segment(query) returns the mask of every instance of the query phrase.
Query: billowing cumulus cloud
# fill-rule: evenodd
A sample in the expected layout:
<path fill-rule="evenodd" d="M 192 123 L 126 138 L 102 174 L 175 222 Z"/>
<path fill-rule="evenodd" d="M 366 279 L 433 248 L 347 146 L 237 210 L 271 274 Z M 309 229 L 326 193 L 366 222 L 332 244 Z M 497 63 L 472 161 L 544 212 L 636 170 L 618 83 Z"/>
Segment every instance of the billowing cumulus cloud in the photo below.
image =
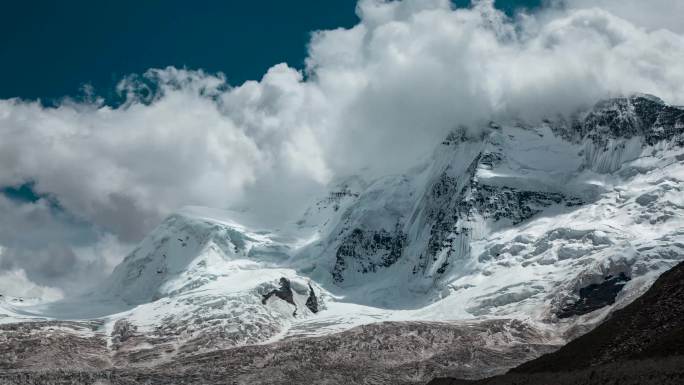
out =
<path fill-rule="evenodd" d="M 469 9 L 454 9 L 448 0 L 407 0 L 394 2 L 361 0 L 356 8 L 361 22 L 352 28 L 314 32 L 304 70 L 299 71 L 284 64 L 275 65 L 261 79 L 230 87 L 222 75 L 171 68 L 149 71 L 141 77 L 125 78 L 118 87 L 126 102 L 114 108 L 92 96 L 86 101 L 67 100 L 56 107 L 46 107 L 35 101 L 0 100 L 0 187 L 32 182 L 36 193 L 54 198 L 59 207 L 41 211 L 46 217 L 22 235 L 33 234 L 34 243 L 20 243 L 5 235 L 0 241 L 6 248 L 0 269 L 22 271 L 35 283 L 64 287 L 58 278 L 98 268 L 107 271 L 127 246 L 135 243 L 167 214 L 187 204 L 249 210 L 255 221 L 271 228 L 296 219 L 310 199 L 336 178 L 359 172 L 368 177 L 404 171 L 427 154 L 454 127 L 464 125 L 476 128 L 492 119 L 519 118 L 531 120 L 584 108 L 601 98 L 636 92 L 653 93 L 671 103 L 684 104 L 684 37 L 679 23 L 672 17 L 681 6 L 664 0 L 651 2 L 606 0 L 595 2 L 576 0 L 552 1 L 548 7 L 533 14 L 520 14 L 511 19 L 495 9 L 491 1 L 478 1 Z M 31 223 L 37 203 L 0 202 L 1 215 L 0 228 L 7 232 L 15 221 Z M 83 231 L 85 240 L 71 241 L 66 231 Z M 62 264 L 74 268 L 60 271 Z M 38 261 L 47 261 L 42 270 Z"/>

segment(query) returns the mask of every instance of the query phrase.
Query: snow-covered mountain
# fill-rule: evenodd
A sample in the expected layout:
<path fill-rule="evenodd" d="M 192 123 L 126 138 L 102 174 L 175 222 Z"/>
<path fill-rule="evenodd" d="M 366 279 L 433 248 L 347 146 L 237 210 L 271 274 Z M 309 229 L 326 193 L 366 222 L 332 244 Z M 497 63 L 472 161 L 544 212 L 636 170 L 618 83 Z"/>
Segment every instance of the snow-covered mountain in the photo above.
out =
<path fill-rule="evenodd" d="M 239 215 L 226 211 L 191 207 L 169 217 L 116 268 L 109 279 L 86 296 L 40 305 L 0 304 L 4 323 L 34 320 L 89 320 L 106 343 L 107 365 L 160 364 L 210 351 L 314 336 L 320 338 L 358 326 L 383 321 L 456 321 L 473 323 L 519 320 L 506 327 L 492 326 L 477 343 L 503 351 L 525 342 L 520 330 L 533 330 L 534 345 L 556 345 L 582 332 L 643 293 L 658 276 L 684 258 L 684 108 L 669 106 L 653 96 L 642 95 L 605 101 L 572 117 L 552 117 L 541 122 L 492 122 L 484 127 L 455 129 L 426 161 L 401 174 L 369 180 L 357 175 L 334 182 L 328 196 L 319 199 L 288 228 L 270 232 L 239 224 Z M 444 366 L 418 376 L 421 381 L 455 368 Z"/>

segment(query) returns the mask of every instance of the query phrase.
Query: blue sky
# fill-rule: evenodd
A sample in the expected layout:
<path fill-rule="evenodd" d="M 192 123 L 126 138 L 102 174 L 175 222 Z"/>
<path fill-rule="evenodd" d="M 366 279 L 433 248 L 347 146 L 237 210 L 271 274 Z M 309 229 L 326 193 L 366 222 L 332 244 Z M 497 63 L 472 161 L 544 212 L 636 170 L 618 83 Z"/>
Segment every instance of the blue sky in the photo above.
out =
<path fill-rule="evenodd" d="M 355 11 L 356 0 L 238 1 L 215 1 L 203 0 L 190 2 L 177 0 L 121 1 L 91 1 L 77 0 L 62 2 L 47 0 L 7 1 L 0 16 L 0 98 L 20 97 L 27 99 L 41 98 L 46 103 L 66 95 L 76 95 L 83 84 L 88 83 L 94 86 L 97 93 L 106 97 L 113 95 L 113 85 L 128 74 L 143 72 L 148 69 L 171 66 L 225 73 L 230 83 L 236 85 L 251 79 L 257 80 L 275 63 L 285 62 L 294 67 L 300 68 L 306 55 L 306 47 L 311 31 L 339 27 L 352 27 L 358 20 Z M 510 13 L 516 8 L 537 6 L 541 0 L 499 0 L 496 5 Z M 467 5 L 470 0 L 455 0 L 457 6 Z"/>

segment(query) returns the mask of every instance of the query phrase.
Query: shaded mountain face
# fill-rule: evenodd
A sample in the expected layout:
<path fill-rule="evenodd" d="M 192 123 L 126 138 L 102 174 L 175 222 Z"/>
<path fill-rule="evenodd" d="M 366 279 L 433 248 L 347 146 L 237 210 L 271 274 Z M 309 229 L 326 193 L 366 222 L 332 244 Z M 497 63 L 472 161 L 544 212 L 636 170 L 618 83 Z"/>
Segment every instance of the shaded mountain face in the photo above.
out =
<path fill-rule="evenodd" d="M 344 373 L 354 372 L 357 383 L 389 380 L 385 368 L 405 383 L 423 383 L 437 376 L 486 377 L 536 357 L 593 328 L 616 308 L 624 306 L 644 292 L 659 275 L 684 259 L 684 111 L 647 95 L 608 100 L 570 118 L 553 118 L 540 122 L 498 122 L 474 130 L 456 129 L 438 145 L 431 156 L 400 175 L 373 177 L 354 175 L 333 182 L 327 195 L 315 200 L 303 215 L 277 231 L 250 227 L 248 213 L 192 207 L 170 216 L 122 261 L 109 278 L 86 296 L 49 303 L 0 297 L 0 324 L 7 324 L 8 334 L 0 334 L 0 367 L 24 373 L 43 367 L 88 368 L 98 380 L 102 371 L 139 370 L 153 376 L 170 371 L 179 363 L 188 363 L 196 373 L 211 373 L 197 357 L 228 357 L 240 353 L 231 366 L 234 373 L 247 373 L 243 383 L 258 383 L 263 354 L 274 356 L 272 366 L 286 371 L 305 362 L 326 367 L 322 357 L 336 361 L 328 373 L 317 371 L 327 383 L 346 383 Z M 456 359 L 448 336 L 465 333 L 468 346 Z M 74 363 L 68 366 L 49 361 L 59 353 Z M 333 353 L 325 355 L 309 342 L 327 345 Z M 433 336 L 425 322 L 441 332 Z M 364 371 L 369 360 L 375 360 L 373 369 Z"/>
<path fill-rule="evenodd" d="M 607 383 L 611 380 L 621 384 L 680 384 L 684 379 L 684 262 L 675 267 L 661 276 L 646 293 L 625 308 L 615 311 L 610 318 L 590 332 L 572 341 L 557 351 L 518 366 L 505 375 L 491 379 L 474 382 L 436 380 L 430 383 L 435 385 L 444 384 L 544 384 L 551 377 L 548 373 L 556 373 L 556 384 L 576 383 L 593 384 Z"/>

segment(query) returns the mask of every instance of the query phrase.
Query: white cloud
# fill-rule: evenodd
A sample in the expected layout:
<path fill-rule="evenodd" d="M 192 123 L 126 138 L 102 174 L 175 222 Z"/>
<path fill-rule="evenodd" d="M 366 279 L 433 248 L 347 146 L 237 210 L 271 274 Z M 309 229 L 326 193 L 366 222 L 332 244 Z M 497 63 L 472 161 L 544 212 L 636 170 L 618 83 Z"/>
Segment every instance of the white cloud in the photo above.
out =
<path fill-rule="evenodd" d="M 22 100 L 0 100 L 0 186 L 35 181 L 36 191 L 56 197 L 64 211 L 96 229 L 89 246 L 79 246 L 78 256 L 97 252 L 96 241 L 115 251 L 115 242 L 133 243 L 168 213 L 185 205 L 250 208 L 261 222 L 271 226 L 296 217 L 311 196 L 321 192 L 324 185 L 335 177 L 357 172 L 373 175 L 401 172 L 425 155 L 456 125 L 477 125 L 494 117 L 534 118 L 576 110 L 604 97 L 635 92 L 653 93 L 671 103 L 684 104 L 684 37 L 671 16 L 682 6 L 664 1 L 651 2 L 606 0 L 589 3 L 579 0 L 568 0 L 563 9 L 557 7 L 511 20 L 493 8 L 492 1 L 479 1 L 470 9 L 452 9 L 449 0 L 406 0 L 399 2 L 361 0 L 357 7 L 361 22 L 352 28 L 316 32 L 311 39 L 304 74 L 283 64 L 272 67 L 262 79 L 230 88 L 222 75 L 171 68 L 150 71 L 143 77 L 128 77 L 118 86 L 127 102 L 113 109 L 94 97 L 88 103 L 67 100 L 54 109 Z"/>
<path fill-rule="evenodd" d="M 22 272 L 27 281 L 38 287 L 58 287 L 68 294 L 77 292 L 102 280 L 127 251 L 131 249 L 132 245 L 123 244 L 113 235 L 99 231 L 87 223 L 79 221 L 74 217 L 55 207 L 44 198 L 34 202 L 15 202 L 0 195 L 0 265 L 0 271 Z"/>
<path fill-rule="evenodd" d="M 565 6 L 572 8 L 590 8 L 594 7 L 606 10 L 617 16 L 625 19 L 637 25 L 651 30 L 662 29 L 668 29 L 677 33 L 684 33 L 684 23 L 682 23 L 682 15 L 684 15 L 684 2 L 677 0 L 565 0 Z"/>
<path fill-rule="evenodd" d="M 56 288 L 46 287 L 37 285 L 29 280 L 23 270 L 14 270 L 10 271 L 4 271 L 0 272 L 0 295 L 20 298 L 24 299 L 28 298 L 33 299 L 38 299 L 44 301 L 52 301 L 62 299 L 63 295 L 62 291 Z"/>

